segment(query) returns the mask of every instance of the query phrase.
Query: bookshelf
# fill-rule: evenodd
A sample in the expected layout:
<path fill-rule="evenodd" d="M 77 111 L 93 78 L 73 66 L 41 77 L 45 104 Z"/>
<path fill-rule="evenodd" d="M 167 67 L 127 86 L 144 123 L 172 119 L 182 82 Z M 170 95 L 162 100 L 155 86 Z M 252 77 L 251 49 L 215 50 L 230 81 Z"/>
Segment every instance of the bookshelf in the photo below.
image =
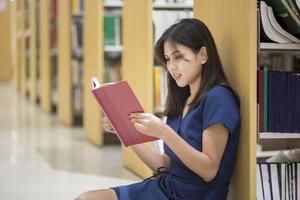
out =
<path fill-rule="evenodd" d="M 0 81 L 7 81 L 11 79 L 12 78 L 13 66 L 12 50 L 11 43 L 13 35 L 12 28 L 11 17 L 13 13 L 12 5 L 11 5 L 10 1 L 5 0 L 1 2 L 5 5 L 5 9 L 3 9 L 0 13 L 0 26 L 1 30 L 0 37 L 1 48 L 0 53 L 1 64 L 0 69 Z"/>
<path fill-rule="evenodd" d="M 235 0 L 226 1 L 216 1 L 194 0 L 194 16 L 204 22 L 211 31 L 216 43 L 225 71 L 232 86 L 239 94 L 241 101 L 241 114 L 242 124 L 236 165 L 234 175 L 232 180 L 228 199 L 242 199 L 249 200 L 255 199 L 256 189 L 256 133 L 256 80 L 257 44 L 256 1 L 245 1 L 241 3 Z"/>
<path fill-rule="evenodd" d="M 276 51 L 274 50 L 281 51 L 300 51 L 300 44 L 292 43 L 285 44 L 275 43 L 266 43 L 262 42 L 261 44 L 260 42 L 260 50 L 262 51 L 266 51 L 270 50 L 269 51 L 273 50 Z"/>
<path fill-rule="evenodd" d="M 104 1 L 104 4 L 103 2 L 104 7 L 109 9 L 114 8 L 121 9 L 123 6 L 123 2 L 121 1 L 111 1 L 107 0 L 109 1 Z"/>
<path fill-rule="evenodd" d="M 269 151 L 265 151 L 257 152 L 257 158 L 259 159 L 271 157 L 276 155 L 281 151 L 279 150 L 271 150 Z M 286 153 L 289 151 L 284 151 L 282 152 Z"/>
<path fill-rule="evenodd" d="M 36 12 L 37 0 L 30 0 L 32 1 L 28 1 L 28 5 L 29 27 L 30 32 L 29 45 L 29 64 L 29 94 L 31 102 L 35 103 L 37 99 L 37 44 L 36 46 L 37 39 L 36 41 L 37 33 L 36 14 Z"/>
<path fill-rule="evenodd" d="M 30 4 L 29 0 L 24 0 L 23 2 L 24 10 L 23 8 L 24 14 L 24 19 L 23 17 L 24 23 L 24 35 L 25 39 L 24 44 L 25 49 L 24 52 L 24 72 L 23 76 L 24 80 L 23 79 L 24 87 L 23 92 L 22 94 L 27 97 L 29 94 L 31 82 L 30 77 L 30 40 L 31 36 L 30 21 Z"/>
<path fill-rule="evenodd" d="M 297 104 L 299 92 L 297 88 L 299 78 L 299 74 L 295 73 L 299 68 L 297 70 L 297 56 L 299 63 L 300 49 L 299 40 L 295 40 L 290 37 L 292 30 L 285 21 L 280 21 L 277 11 L 283 5 L 275 4 L 275 1 L 266 1 L 267 5 L 260 1 L 260 14 L 265 18 L 258 20 L 258 24 L 260 37 L 259 52 L 257 62 L 258 70 L 257 77 L 258 115 L 258 121 L 257 130 L 258 128 L 257 140 L 259 148 L 257 148 L 256 153 L 257 161 L 263 160 L 275 156 L 275 160 L 285 159 L 277 157 L 286 157 L 292 163 L 294 158 L 290 152 L 294 149 L 300 148 L 300 136 L 297 116 L 300 111 Z M 289 36 L 287 43 L 263 42 L 269 40 L 279 41 L 283 37 L 273 38 L 272 34 L 280 30 L 276 25 L 269 30 L 265 24 L 260 25 L 259 22 L 270 21 L 271 17 L 263 15 L 264 9 L 264 4 L 266 7 L 270 6 L 268 12 L 273 10 L 277 20 L 287 33 L 283 36 Z M 276 195 L 274 190 L 268 189 L 258 186 L 257 193 L 258 197 L 264 195 Z M 257 176 L 266 177 L 266 174 L 270 172 L 271 179 L 274 178 L 272 170 L 263 171 L 259 170 Z M 293 184 L 289 176 L 285 178 L 287 185 Z M 294 197 L 292 188 L 287 199 Z M 266 179 L 262 177 L 261 184 L 266 183 Z M 269 186 L 272 187 L 278 183 L 274 182 Z M 299 33 L 299 27 L 293 26 Z M 284 172 L 281 168 L 278 173 Z M 285 191 L 285 186 L 280 189 Z M 281 167 L 286 164 L 280 163 Z M 291 6 L 292 3 L 287 6 Z"/>
<path fill-rule="evenodd" d="M 277 133 L 265 132 L 261 132 L 263 133 L 259 133 L 259 139 L 300 139 L 300 133 Z"/>
<path fill-rule="evenodd" d="M 71 27 L 71 1 L 57 1 L 57 9 L 58 13 L 57 20 L 57 54 L 59 55 L 57 61 L 57 105 L 57 110 L 58 118 L 64 125 L 71 126 L 73 123 L 72 100 L 72 79 L 71 56 L 71 44 L 70 29 L 65 27 Z"/>
<path fill-rule="evenodd" d="M 104 66 L 103 68 L 104 58 L 104 53 L 103 49 L 104 45 L 103 36 L 104 38 L 103 25 L 103 20 L 104 13 L 102 0 L 84 0 L 84 23 L 85 33 L 83 37 L 85 57 L 84 56 L 83 67 L 84 72 L 83 77 L 83 100 L 84 104 L 83 117 L 84 131 L 87 138 L 90 142 L 98 146 L 103 145 L 103 131 L 101 122 L 102 114 L 97 103 L 92 95 L 90 90 L 91 86 L 90 78 L 96 75 L 99 81 L 103 82 Z"/>
<path fill-rule="evenodd" d="M 154 99 L 154 70 L 155 66 L 153 49 L 155 36 L 153 30 L 153 20 L 155 11 L 188 11 L 192 10 L 192 6 L 188 6 L 175 4 L 167 4 L 161 5 L 147 1 L 127 0 L 124 1 L 123 16 L 123 37 L 124 45 L 122 65 L 122 78 L 128 81 L 141 103 L 146 112 L 150 112 L 160 116 L 161 114 L 162 108 L 158 107 L 155 108 Z M 122 152 L 124 165 L 131 170 L 140 176 L 145 178 L 150 176 L 153 172 L 139 159 L 131 149 L 122 148 Z M 149 148 L 153 147 L 154 143 L 148 143 Z M 143 51 L 139 48 L 143 45 Z"/>
<path fill-rule="evenodd" d="M 153 58 L 153 41 L 152 18 L 152 10 L 153 8 L 152 1 L 126 0 L 123 9 L 123 44 L 124 48 L 123 52 L 122 69 L 122 73 L 123 79 L 128 81 L 133 90 L 146 112 L 152 112 L 153 110 Z M 123 162 L 125 166 L 144 178 L 152 175 L 152 171 L 138 158 L 132 150 L 123 148 L 122 150 L 123 158 Z M 139 48 L 143 45 L 143 51 Z"/>
<path fill-rule="evenodd" d="M 19 2 L 15 2 L 14 5 L 15 13 L 14 20 L 16 25 L 15 40 L 15 53 L 16 51 L 15 58 L 15 70 L 14 74 L 16 86 L 17 91 L 20 92 L 21 92 L 21 76 L 22 50 L 22 46 L 23 30 L 22 25 L 23 19 L 22 21 L 23 15 L 22 17 L 23 12 L 22 7 L 23 4 Z"/>
<path fill-rule="evenodd" d="M 35 14 L 35 19 L 36 30 L 35 28 L 36 34 L 35 41 L 36 55 L 35 53 L 36 66 L 35 81 L 36 79 L 35 88 L 36 94 L 35 103 L 40 104 L 41 94 L 41 80 L 40 76 L 41 72 L 40 57 L 40 49 L 41 51 L 40 44 L 40 6 L 41 0 L 35 0 L 35 6 L 34 10 Z"/>
<path fill-rule="evenodd" d="M 104 49 L 105 52 L 122 52 L 123 51 L 123 47 L 120 45 L 118 46 L 105 46 Z"/>
<path fill-rule="evenodd" d="M 186 10 L 191 10 L 193 9 L 193 5 L 189 5 L 178 3 L 153 3 L 153 9 L 158 10 L 183 10 L 188 9 Z"/>
<path fill-rule="evenodd" d="M 19 80 L 19 84 L 17 84 L 18 90 L 23 96 L 25 96 L 26 90 L 26 82 L 25 63 L 26 59 L 25 50 L 25 19 L 24 21 L 25 13 L 24 2 L 17 1 L 17 22 L 18 30 L 17 35 L 18 39 L 17 42 L 17 46 L 18 54 L 17 52 L 18 57 L 17 66 L 18 70 L 17 76 L 19 76 L 20 77 L 16 80 Z"/>
<path fill-rule="evenodd" d="M 57 41 L 56 36 L 56 30 L 57 24 L 56 20 L 57 14 L 57 0 L 40 0 L 40 66 L 42 66 L 40 69 L 40 75 L 41 89 L 40 93 L 41 103 L 41 107 L 44 111 L 49 112 L 54 112 L 56 109 L 57 87 L 56 89 L 57 81 L 57 49 L 56 45 Z"/>
<path fill-rule="evenodd" d="M 84 45 L 83 51 L 85 52 L 83 63 L 83 83 L 83 104 L 84 102 L 83 120 L 84 128 L 86 136 L 92 143 L 100 146 L 105 144 L 106 142 L 111 143 L 115 143 L 117 140 L 115 135 L 106 134 L 102 127 L 101 120 L 102 122 L 102 114 L 100 109 L 91 92 L 91 77 L 96 75 L 99 80 L 102 83 L 109 81 L 117 81 L 120 77 L 119 69 L 121 65 L 121 60 L 123 49 L 121 41 L 120 33 L 122 10 L 123 2 L 84 1 L 83 24 L 84 22 L 85 32 L 83 41 Z M 107 28 L 112 28 L 114 25 L 113 29 L 107 30 Z M 113 73 L 117 73 L 114 75 L 110 75 Z M 95 38 L 92 40 L 89 38 Z"/>
<path fill-rule="evenodd" d="M 72 125 L 82 125 L 82 121 L 83 105 L 82 101 L 83 97 L 82 93 L 83 91 L 82 82 L 83 78 L 82 76 L 84 71 L 83 68 L 84 53 L 83 48 L 83 36 L 84 28 L 83 24 L 84 12 L 84 8 L 83 6 L 84 0 L 73 0 L 71 10 L 71 25 L 70 29 L 72 56 L 71 60 L 72 72 L 72 98 L 71 96 L 72 102 Z"/>

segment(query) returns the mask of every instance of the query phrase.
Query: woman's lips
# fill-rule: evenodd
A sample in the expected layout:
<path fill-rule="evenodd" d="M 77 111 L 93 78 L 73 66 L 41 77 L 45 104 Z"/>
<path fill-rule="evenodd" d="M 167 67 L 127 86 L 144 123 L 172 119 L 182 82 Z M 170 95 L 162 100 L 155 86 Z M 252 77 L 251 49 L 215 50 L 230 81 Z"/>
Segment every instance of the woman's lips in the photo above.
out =
<path fill-rule="evenodd" d="M 173 74 L 173 78 L 176 80 L 179 80 L 180 79 L 182 75 L 180 74 Z"/>

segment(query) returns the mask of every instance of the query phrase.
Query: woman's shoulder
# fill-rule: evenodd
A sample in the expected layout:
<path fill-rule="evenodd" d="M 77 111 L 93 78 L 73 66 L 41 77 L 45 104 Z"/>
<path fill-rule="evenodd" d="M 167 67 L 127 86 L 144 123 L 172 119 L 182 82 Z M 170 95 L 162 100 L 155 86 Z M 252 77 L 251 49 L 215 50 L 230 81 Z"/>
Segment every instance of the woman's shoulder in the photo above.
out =
<path fill-rule="evenodd" d="M 234 98 L 233 93 L 233 92 L 229 87 L 220 85 L 217 85 L 213 87 L 207 92 L 206 97 L 209 98 L 221 98 L 219 97 L 227 98 L 225 97 L 230 98 Z"/>

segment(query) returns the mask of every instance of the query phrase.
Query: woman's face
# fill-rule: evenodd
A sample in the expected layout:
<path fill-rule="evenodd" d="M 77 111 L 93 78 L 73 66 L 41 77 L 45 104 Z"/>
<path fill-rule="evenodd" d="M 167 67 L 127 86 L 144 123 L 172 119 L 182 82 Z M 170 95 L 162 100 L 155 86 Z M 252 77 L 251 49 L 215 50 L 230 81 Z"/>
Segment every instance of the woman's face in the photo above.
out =
<path fill-rule="evenodd" d="M 166 41 L 164 45 L 164 52 L 168 71 L 176 82 L 179 87 L 184 87 L 188 85 L 195 87 L 200 87 L 201 77 L 202 65 L 207 61 L 206 51 L 205 46 L 201 48 L 199 52 L 195 54 L 191 49 L 185 46 L 178 44 L 172 46 L 170 42 Z M 205 55 L 202 53 L 204 47 Z"/>

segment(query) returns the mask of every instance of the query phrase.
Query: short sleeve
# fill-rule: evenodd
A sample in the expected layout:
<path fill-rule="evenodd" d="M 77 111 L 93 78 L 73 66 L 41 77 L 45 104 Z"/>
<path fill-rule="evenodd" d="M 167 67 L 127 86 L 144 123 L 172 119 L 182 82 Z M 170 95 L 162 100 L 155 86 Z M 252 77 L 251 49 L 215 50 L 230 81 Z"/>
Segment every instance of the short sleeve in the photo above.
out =
<path fill-rule="evenodd" d="M 204 130 L 210 126 L 216 124 L 221 124 L 228 129 L 230 135 L 231 134 L 232 134 L 238 125 L 240 120 L 240 116 L 239 109 L 234 98 L 232 93 L 226 88 L 218 86 L 209 91 L 206 97 L 205 103 L 203 111 L 203 130 Z"/>

